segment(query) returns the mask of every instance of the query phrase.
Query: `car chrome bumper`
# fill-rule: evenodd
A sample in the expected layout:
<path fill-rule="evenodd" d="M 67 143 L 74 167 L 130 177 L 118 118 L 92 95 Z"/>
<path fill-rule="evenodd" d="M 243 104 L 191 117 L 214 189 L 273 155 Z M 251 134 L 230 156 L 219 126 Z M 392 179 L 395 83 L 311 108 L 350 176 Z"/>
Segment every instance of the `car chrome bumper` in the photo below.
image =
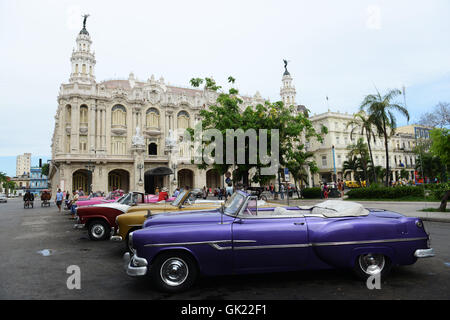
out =
<path fill-rule="evenodd" d="M 418 258 L 422 258 L 433 257 L 435 256 L 434 252 L 435 251 L 431 248 L 427 249 L 420 249 L 415 251 L 414 256 Z"/>
<path fill-rule="evenodd" d="M 78 224 L 74 224 L 73 228 L 76 229 L 83 229 L 85 226 L 85 224 L 77 223 Z"/>
<path fill-rule="evenodd" d="M 148 263 L 146 259 L 142 258 L 141 258 L 136 255 L 131 256 L 129 252 L 125 253 L 123 257 L 125 270 L 126 270 L 127 275 L 134 277 L 138 276 L 142 276 L 146 275 L 147 271 L 147 267 Z"/>
<path fill-rule="evenodd" d="M 123 240 L 124 239 L 120 236 L 114 235 L 110 237 L 110 240 L 113 241 L 119 242 Z"/>

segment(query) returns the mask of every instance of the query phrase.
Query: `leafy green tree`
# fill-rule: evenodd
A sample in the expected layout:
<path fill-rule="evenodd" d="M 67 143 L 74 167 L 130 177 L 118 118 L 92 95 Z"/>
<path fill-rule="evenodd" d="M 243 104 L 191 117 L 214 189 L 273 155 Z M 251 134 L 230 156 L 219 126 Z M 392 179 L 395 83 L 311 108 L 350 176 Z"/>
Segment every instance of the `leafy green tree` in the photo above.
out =
<path fill-rule="evenodd" d="M 346 180 L 348 180 L 347 177 L 349 171 L 356 173 L 359 167 L 358 163 L 358 159 L 356 156 L 352 156 L 354 157 L 348 158 L 350 159 L 343 162 L 343 166 L 344 176 Z"/>
<path fill-rule="evenodd" d="M 192 86 L 198 87 L 204 83 L 204 89 L 219 93 L 216 103 L 199 112 L 202 119 L 202 130 L 215 129 L 219 131 L 223 139 L 223 150 L 226 151 L 226 133 L 227 129 L 240 130 L 255 130 L 257 137 L 257 143 L 259 143 L 260 135 L 259 129 L 266 129 L 268 150 L 273 150 L 271 143 L 271 135 L 274 129 L 279 129 L 279 161 L 280 167 L 292 167 L 293 173 L 303 166 L 314 168 L 314 162 L 310 160 L 311 156 L 305 150 L 304 143 L 312 139 L 323 140 L 322 135 L 327 133 L 327 127 L 322 127 L 320 133 L 316 132 L 310 120 L 302 113 L 297 113 L 293 106 L 286 106 L 281 102 L 259 104 L 254 107 L 249 106 L 242 110 L 243 101 L 239 96 L 239 91 L 235 88 L 230 88 L 227 93 L 221 91 L 222 87 L 217 85 L 213 79 L 192 78 L 190 82 Z M 251 154 L 250 141 L 245 140 L 245 164 L 238 164 L 233 174 L 235 180 L 248 177 L 248 172 L 252 169 L 256 169 L 252 181 L 264 185 L 276 176 L 261 175 L 261 168 L 266 167 L 261 160 L 257 151 L 256 164 L 251 164 L 249 160 Z M 222 174 L 228 171 L 231 165 L 226 163 L 227 156 L 224 151 L 222 164 L 213 163 L 212 167 Z M 202 154 L 211 143 L 217 143 L 213 141 L 202 141 Z M 238 145 L 234 144 L 234 155 L 233 164 L 237 164 L 237 152 Z M 209 165 L 203 161 L 198 166 L 204 170 Z M 228 82 L 234 85 L 235 79 L 229 76 Z M 194 130 L 190 127 L 189 132 L 194 140 Z M 215 152 L 210 155 L 215 156 Z"/>
<path fill-rule="evenodd" d="M 430 131 L 430 136 L 432 143 L 430 149 L 430 151 L 434 156 L 439 158 L 441 162 L 441 182 L 448 183 L 447 172 L 450 165 L 450 130 L 445 128 L 441 129 L 434 129 Z M 450 196 L 450 190 L 447 190 L 442 198 L 440 207 L 440 211 L 445 212 L 446 210 L 448 200 Z"/>
<path fill-rule="evenodd" d="M 376 127 L 378 134 L 383 136 L 384 140 L 386 159 L 386 186 L 389 186 L 390 180 L 389 153 L 388 144 L 390 136 L 394 134 L 396 126 L 396 119 L 394 113 L 395 111 L 406 117 L 408 121 L 410 117 L 407 108 L 393 101 L 401 95 L 401 91 L 397 89 L 389 90 L 383 97 L 377 90 L 377 94 L 366 95 L 360 107 L 360 110 L 364 110 L 368 113 L 372 120 L 373 125 Z"/>
<path fill-rule="evenodd" d="M 42 165 L 41 171 L 42 175 L 48 176 L 49 174 L 49 165 L 50 164 L 46 163 Z"/>

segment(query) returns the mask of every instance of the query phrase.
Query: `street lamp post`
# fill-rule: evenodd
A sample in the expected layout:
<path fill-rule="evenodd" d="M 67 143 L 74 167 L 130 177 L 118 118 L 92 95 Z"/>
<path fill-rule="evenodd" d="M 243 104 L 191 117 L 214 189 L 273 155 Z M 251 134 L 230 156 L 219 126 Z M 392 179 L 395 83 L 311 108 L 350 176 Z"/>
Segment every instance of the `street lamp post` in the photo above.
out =
<path fill-rule="evenodd" d="M 90 175 L 89 188 L 88 193 L 90 194 L 92 191 L 93 175 L 94 169 L 95 171 L 95 166 L 94 162 L 90 159 L 87 165 L 85 165 L 86 170 L 89 171 Z M 96 152 L 95 150 L 91 150 L 95 152 L 94 153 L 96 156 Z"/>
<path fill-rule="evenodd" d="M 333 160 L 333 169 L 334 169 L 333 173 L 334 171 L 333 176 L 333 182 L 336 182 L 336 178 L 337 176 L 336 171 L 335 156 L 335 148 L 333 144 L 332 148 Z"/>
<path fill-rule="evenodd" d="M 138 164 L 137 167 L 138 170 L 139 168 L 140 172 L 140 176 L 139 183 L 142 183 L 142 177 L 141 172 L 142 174 L 142 168 L 143 170 L 144 166 L 143 164 Z"/>

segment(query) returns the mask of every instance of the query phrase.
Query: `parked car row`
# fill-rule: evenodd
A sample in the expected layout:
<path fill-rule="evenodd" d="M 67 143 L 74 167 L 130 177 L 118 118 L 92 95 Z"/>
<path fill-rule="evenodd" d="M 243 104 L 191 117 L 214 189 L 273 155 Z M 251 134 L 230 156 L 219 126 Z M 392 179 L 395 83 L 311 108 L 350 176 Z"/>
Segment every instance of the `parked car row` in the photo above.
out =
<path fill-rule="evenodd" d="M 113 203 L 100 204 L 77 208 L 77 228 L 86 228 L 91 239 L 95 241 L 106 240 L 125 242 L 124 266 L 127 274 L 134 277 L 150 276 L 157 287 L 165 292 L 176 292 L 188 289 L 200 275 L 207 276 L 234 274 L 341 268 L 351 269 L 362 279 L 377 275 L 386 276 L 392 266 L 413 264 L 420 258 L 435 256 L 421 219 L 406 217 L 388 210 L 368 209 L 357 203 L 332 200 L 308 207 L 285 207 L 267 202 L 242 191 L 235 192 L 226 202 L 214 200 L 198 200 L 190 191 L 184 191 L 172 202 L 145 204 L 145 195 L 138 192 L 129 193 Z"/>

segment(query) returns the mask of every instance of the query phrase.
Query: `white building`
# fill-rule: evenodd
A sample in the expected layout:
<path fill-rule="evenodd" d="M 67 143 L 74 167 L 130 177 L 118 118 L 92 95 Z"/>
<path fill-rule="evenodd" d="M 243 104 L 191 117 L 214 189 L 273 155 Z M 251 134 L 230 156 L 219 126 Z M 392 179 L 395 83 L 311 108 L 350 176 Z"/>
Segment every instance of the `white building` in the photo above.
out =
<path fill-rule="evenodd" d="M 352 127 L 347 128 L 347 124 L 354 119 L 353 114 L 327 111 L 326 113 L 311 116 L 310 119 L 318 131 L 322 125 L 328 127 L 328 133 L 324 138 L 323 142 L 314 141 L 310 143 L 309 151 L 315 152 L 315 159 L 320 171 L 313 176 L 313 184 L 317 186 L 321 182 L 333 182 L 333 173 L 336 172 L 336 179 L 347 180 L 354 180 L 354 172 L 344 172 L 343 166 L 344 162 L 348 160 L 348 146 L 356 143 L 359 138 L 363 138 L 364 142 L 367 143 L 366 135 L 360 136 L 360 130 L 355 130 L 351 138 Z M 415 135 L 408 133 L 403 133 L 402 127 L 398 129 L 388 142 L 390 168 L 393 182 L 399 179 L 401 170 L 404 169 L 408 172 L 408 180 L 414 180 L 414 171 L 416 158 L 413 149 L 415 145 Z M 376 136 L 375 142 L 371 140 L 371 147 L 375 166 L 380 166 L 386 169 L 386 158 L 384 142 L 384 138 Z"/>
<path fill-rule="evenodd" d="M 199 120 L 199 111 L 216 102 L 218 93 L 212 91 L 172 86 L 167 84 L 161 76 L 157 81 L 153 75 L 147 81 L 138 81 L 132 72 L 127 79 L 102 81 L 97 83 L 95 76 L 96 59 L 92 47 L 92 40 L 84 25 L 76 39 L 76 48 L 72 51 L 70 81 L 60 85 L 52 143 L 52 159 L 49 176 L 53 193 L 59 188 L 70 191 L 79 189 L 105 192 L 117 187 L 126 191 L 135 190 L 153 193 L 157 187 L 168 186 L 171 192 L 177 187 L 203 188 L 203 186 L 214 188 L 223 185 L 223 178 L 213 170 L 199 170 L 197 165 L 191 164 L 191 150 L 182 141 L 181 136 L 172 142 L 166 139 L 172 133 L 195 125 Z M 258 93 L 253 97 L 240 97 L 243 101 L 242 107 L 265 102 Z"/>
<path fill-rule="evenodd" d="M 28 175 L 30 174 L 31 162 L 31 153 L 25 153 L 22 155 L 18 155 L 16 159 L 16 176 Z"/>

